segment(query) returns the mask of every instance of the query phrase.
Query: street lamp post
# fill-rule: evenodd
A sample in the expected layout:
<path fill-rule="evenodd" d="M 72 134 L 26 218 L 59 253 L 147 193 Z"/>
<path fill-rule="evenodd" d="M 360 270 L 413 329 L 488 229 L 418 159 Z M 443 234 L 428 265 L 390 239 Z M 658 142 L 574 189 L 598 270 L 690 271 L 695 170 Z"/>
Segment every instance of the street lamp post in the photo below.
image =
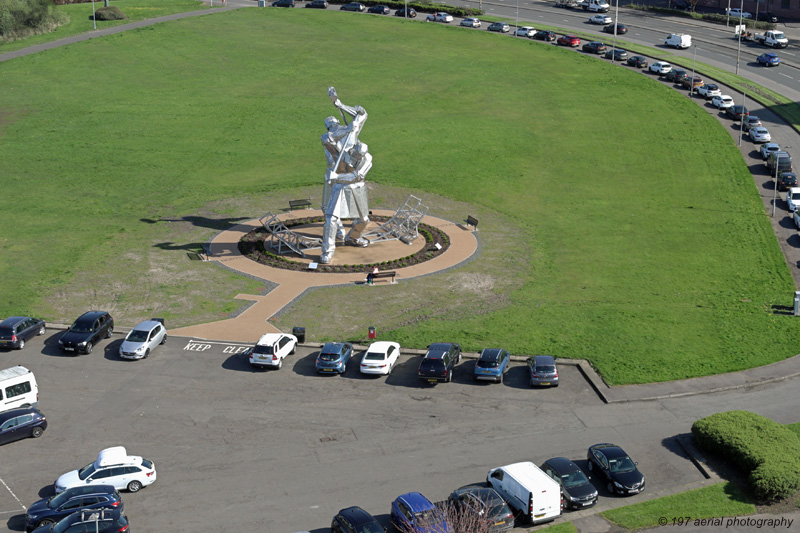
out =
<path fill-rule="evenodd" d="M 739 72 L 740 52 L 741 48 L 742 32 L 741 28 L 743 23 L 743 0 L 741 0 L 740 15 L 740 19 L 739 24 L 740 30 L 738 36 L 737 57 L 736 68 L 735 72 L 737 76 Z"/>
<path fill-rule="evenodd" d="M 515 23 L 515 28 L 518 28 L 519 7 L 519 0 L 517 0 L 516 6 Z"/>
<path fill-rule="evenodd" d="M 92 16 L 93 24 L 93 28 L 96 32 L 96 19 L 95 4 L 94 0 L 92 0 L 93 18 Z"/>
<path fill-rule="evenodd" d="M 618 30 L 618 21 L 619 19 L 618 14 L 619 4 L 619 0 L 617 0 L 615 7 L 614 28 L 612 45 L 611 58 L 612 64 L 615 60 L 616 41 Z"/>
<path fill-rule="evenodd" d="M 697 47 L 695 43 L 694 48 L 693 63 L 692 72 L 692 76 L 690 80 L 689 94 L 689 98 L 693 98 L 694 87 L 695 67 L 696 61 L 696 57 Z"/>
<path fill-rule="evenodd" d="M 728 0 L 728 6 L 726 12 L 726 27 L 729 27 L 729 21 L 730 15 L 729 17 L 730 11 L 730 0 Z"/>
<path fill-rule="evenodd" d="M 740 119 L 740 132 L 738 145 L 741 146 L 742 142 L 743 131 L 744 115 L 746 99 L 746 91 L 743 91 L 742 110 L 741 108 Z"/>

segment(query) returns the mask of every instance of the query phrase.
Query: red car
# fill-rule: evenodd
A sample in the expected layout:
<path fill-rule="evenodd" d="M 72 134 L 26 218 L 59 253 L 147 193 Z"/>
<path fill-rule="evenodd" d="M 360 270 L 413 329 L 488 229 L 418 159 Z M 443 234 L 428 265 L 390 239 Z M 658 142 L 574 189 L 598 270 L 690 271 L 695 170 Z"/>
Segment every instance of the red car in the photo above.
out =
<path fill-rule="evenodd" d="M 576 47 L 580 46 L 581 40 L 577 36 L 565 35 L 558 38 L 557 43 L 559 45 L 565 46 Z"/>

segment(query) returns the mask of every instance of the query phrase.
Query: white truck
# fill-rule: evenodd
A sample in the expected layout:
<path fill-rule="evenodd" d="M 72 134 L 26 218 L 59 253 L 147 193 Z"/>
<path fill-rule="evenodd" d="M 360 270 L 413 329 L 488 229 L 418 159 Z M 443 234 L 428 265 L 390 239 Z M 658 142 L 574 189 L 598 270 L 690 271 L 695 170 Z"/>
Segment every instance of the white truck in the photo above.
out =
<path fill-rule="evenodd" d="M 754 33 L 746 29 L 746 25 L 737 25 L 735 29 L 735 36 L 737 39 L 741 33 L 742 40 L 747 41 L 756 42 L 764 46 L 774 48 L 784 48 L 788 47 L 788 39 L 783 32 L 775 30 L 769 30 L 763 33 Z"/>
<path fill-rule="evenodd" d="M 554 520 L 561 515 L 561 487 L 557 482 L 531 462 L 522 462 L 496 468 L 490 470 L 487 476 L 487 484 L 498 492 L 511 508 L 521 514 L 528 523 L 537 524 Z"/>
<path fill-rule="evenodd" d="M 610 5 L 604 0 L 582 0 L 578 5 L 585 11 L 603 13 L 610 11 Z"/>

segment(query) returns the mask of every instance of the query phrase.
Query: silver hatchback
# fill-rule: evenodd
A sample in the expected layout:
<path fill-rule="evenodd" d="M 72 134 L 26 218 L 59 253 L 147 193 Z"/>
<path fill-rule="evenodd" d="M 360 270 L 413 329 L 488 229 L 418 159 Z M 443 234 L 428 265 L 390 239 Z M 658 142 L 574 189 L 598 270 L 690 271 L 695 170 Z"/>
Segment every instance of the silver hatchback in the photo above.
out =
<path fill-rule="evenodd" d="M 130 331 L 120 346 L 119 353 L 121 358 L 130 359 L 140 359 L 147 358 L 152 350 L 161 344 L 165 344 L 167 339 L 167 333 L 162 322 L 154 319 L 142 322 Z"/>
<path fill-rule="evenodd" d="M 559 380 L 557 367 L 553 356 L 545 355 L 539 355 L 527 359 L 531 387 L 542 386 L 552 386 L 557 387 Z"/>

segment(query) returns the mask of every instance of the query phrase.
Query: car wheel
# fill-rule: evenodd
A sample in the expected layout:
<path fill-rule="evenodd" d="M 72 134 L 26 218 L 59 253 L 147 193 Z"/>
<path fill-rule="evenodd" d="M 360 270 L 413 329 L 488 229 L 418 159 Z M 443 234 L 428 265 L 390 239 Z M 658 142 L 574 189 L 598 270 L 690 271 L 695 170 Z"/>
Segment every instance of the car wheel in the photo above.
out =
<path fill-rule="evenodd" d="M 162 345 L 166 344 L 168 335 L 167 337 L 166 333 L 160 343 L 160 345 Z"/>
<path fill-rule="evenodd" d="M 44 519 L 39 522 L 38 521 L 37 527 L 53 524 L 55 523 L 54 520 L 50 519 Z"/>
<path fill-rule="evenodd" d="M 296 342 L 293 346 L 291 352 L 290 350 L 290 355 L 294 355 L 296 353 L 296 349 L 297 345 Z"/>
<path fill-rule="evenodd" d="M 113 333 L 113 326 L 112 326 L 110 327 L 109 327 L 106 333 L 106 338 L 111 338 Z"/>
<path fill-rule="evenodd" d="M 37 334 L 38 335 L 44 335 L 46 332 L 46 326 L 44 325 L 42 325 L 39 330 Z"/>
<path fill-rule="evenodd" d="M 615 494 L 614 486 L 612 482 L 609 482 L 607 485 L 607 489 L 610 495 L 611 494 Z"/>
<path fill-rule="evenodd" d="M 34 427 L 30 435 L 34 438 L 38 438 L 42 435 L 44 430 L 39 426 L 35 427 Z"/>
<path fill-rule="evenodd" d="M 93 344 L 90 342 L 86 344 L 85 352 L 86 354 L 90 354 L 92 352 L 93 348 Z"/>
<path fill-rule="evenodd" d="M 134 480 L 129 483 L 127 487 L 127 491 L 134 493 L 139 491 L 142 487 L 142 486 L 141 482 Z"/>
<path fill-rule="evenodd" d="M 20 339 L 18 344 L 17 349 L 20 350 L 24 348 L 25 344 L 25 343 L 24 339 Z"/>
<path fill-rule="evenodd" d="M 453 372 L 454 371 L 450 370 L 447 375 L 446 380 L 447 384 L 448 383 L 452 381 Z"/>
<path fill-rule="evenodd" d="M 456 364 L 460 364 L 462 360 L 462 355 L 463 354 L 459 353 L 458 358 Z"/>
<path fill-rule="evenodd" d="M 144 358 L 148 358 L 150 354 L 150 349 L 148 349 L 150 348 L 146 349 L 144 356 Z"/>
<path fill-rule="evenodd" d="M 502 383 L 503 376 L 501 375 L 496 378 L 496 383 Z"/>

